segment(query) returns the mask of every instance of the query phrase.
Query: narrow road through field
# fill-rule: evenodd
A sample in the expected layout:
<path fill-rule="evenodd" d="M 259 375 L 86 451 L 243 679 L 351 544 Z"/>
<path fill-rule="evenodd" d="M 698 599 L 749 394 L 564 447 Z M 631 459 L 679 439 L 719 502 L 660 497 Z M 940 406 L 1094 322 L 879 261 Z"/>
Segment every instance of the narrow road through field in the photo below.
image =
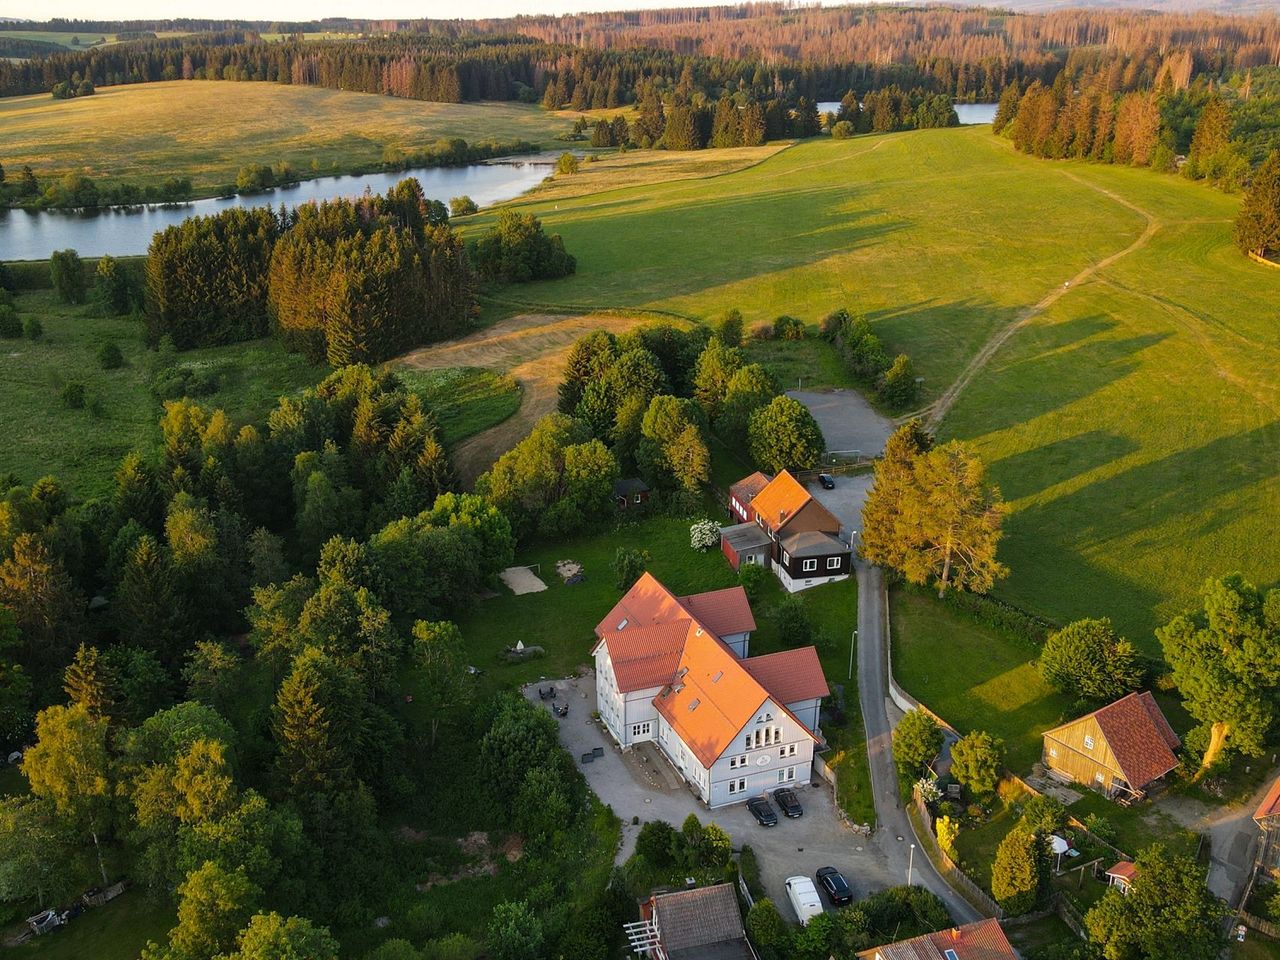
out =
<path fill-rule="evenodd" d="M 887 687 L 888 669 L 888 612 L 882 570 L 858 561 L 858 685 L 869 758 L 872 792 L 877 818 L 877 829 L 872 839 L 882 850 L 892 869 L 905 884 L 909 862 L 913 860 L 913 881 L 932 891 L 944 901 L 957 923 L 968 923 L 982 919 L 977 911 L 944 881 L 925 854 L 899 798 L 897 774 L 892 755 L 892 727 Z M 913 841 L 916 845 L 915 856 L 910 856 Z"/>
<path fill-rule="evenodd" d="M 1145 246 L 1165 222 L 1161 219 L 1118 194 L 1090 182 L 1069 171 L 1058 171 L 1068 178 L 1105 196 L 1145 218 L 1146 225 L 1140 236 L 1127 246 L 1095 263 L 1088 265 L 1060 287 L 1056 287 L 1034 304 L 1020 312 L 1011 322 L 997 331 L 971 360 L 953 383 L 929 406 L 900 418 L 900 422 L 915 418 L 922 418 L 928 431 L 935 432 L 962 392 L 1006 342 L 1019 330 L 1054 304 L 1064 295 L 1100 271 Z"/>

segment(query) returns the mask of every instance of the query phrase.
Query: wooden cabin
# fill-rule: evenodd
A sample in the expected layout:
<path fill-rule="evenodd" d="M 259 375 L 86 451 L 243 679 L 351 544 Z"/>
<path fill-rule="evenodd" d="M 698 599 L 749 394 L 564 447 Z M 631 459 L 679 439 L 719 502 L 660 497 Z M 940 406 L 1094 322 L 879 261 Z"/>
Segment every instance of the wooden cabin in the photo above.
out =
<path fill-rule="evenodd" d="M 1181 743 L 1149 692 L 1131 694 L 1105 707 L 1044 733 L 1042 761 L 1050 774 L 1061 780 L 1079 783 L 1101 792 L 1109 798 L 1127 802 L 1141 797 L 1152 784 L 1176 768 L 1177 760 L 1174 753 Z"/>

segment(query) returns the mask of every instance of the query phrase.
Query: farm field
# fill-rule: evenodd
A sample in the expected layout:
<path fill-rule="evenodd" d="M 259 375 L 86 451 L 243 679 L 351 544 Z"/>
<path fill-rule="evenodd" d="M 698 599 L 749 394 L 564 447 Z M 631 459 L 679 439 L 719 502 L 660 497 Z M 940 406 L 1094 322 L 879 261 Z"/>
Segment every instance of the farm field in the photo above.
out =
<path fill-rule="evenodd" d="M 425 147 L 441 138 L 516 140 L 552 145 L 555 134 L 571 130 L 573 113 L 549 113 L 536 106 L 507 103 L 442 104 L 310 87 L 234 81 L 172 81 L 101 88 L 91 97 L 60 101 L 39 95 L 0 99 L 0 139 L 5 145 L 4 165 L 15 170 L 28 163 L 42 180 L 78 171 L 94 178 L 150 185 L 172 176 L 189 176 L 198 195 L 207 195 L 215 188 L 235 181 L 238 170 L 246 164 L 287 162 L 304 175 L 340 173 L 380 164 L 386 146 L 407 150 Z"/>
<path fill-rule="evenodd" d="M 890 352 L 907 351 L 924 379 L 926 402 L 942 394 L 990 338 L 1014 322 L 1026 321 L 969 383 L 941 424 L 940 434 L 973 441 L 1013 506 L 1001 555 L 1013 572 L 995 593 L 1054 620 L 1106 614 L 1149 653 L 1157 653 L 1152 629 L 1193 602 L 1204 578 L 1236 568 L 1263 582 L 1280 566 L 1280 542 L 1268 535 L 1268 518 L 1280 514 L 1280 331 L 1274 323 L 1280 276 L 1240 257 L 1229 236 L 1239 199 L 1172 177 L 1124 168 L 1039 160 L 1022 156 L 984 127 L 802 142 L 746 169 L 709 179 L 633 186 L 565 201 L 521 200 L 512 206 L 537 213 L 579 259 L 576 276 L 507 292 L 545 305 L 643 307 L 709 318 L 737 305 L 750 324 L 787 313 L 813 323 L 840 304 L 868 315 Z"/>

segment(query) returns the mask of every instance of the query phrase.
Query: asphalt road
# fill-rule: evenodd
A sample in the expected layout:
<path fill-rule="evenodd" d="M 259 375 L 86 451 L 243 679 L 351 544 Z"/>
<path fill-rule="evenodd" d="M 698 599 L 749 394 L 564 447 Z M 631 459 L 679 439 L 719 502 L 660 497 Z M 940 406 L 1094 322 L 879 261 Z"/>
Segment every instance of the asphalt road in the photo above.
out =
<path fill-rule="evenodd" d="M 882 570 L 858 562 L 856 566 L 859 592 L 858 609 L 858 678 L 861 707 L 867 739 L 873 798 L 877 817 L 877 828 L 870 841 L 882 849 L 893 872 L 905 882 L 911 860 L 913 882 L 929 889 L 946 903 L 955 921 L 961 924 L 982 920 L 981 915 L 943 880 L 923 852 L 906 811 L 899 801 L 896 772 L 892 755 L 892 730 L 887 693 L 887 615 Z M 915 856 L 910 856 L 913 841 L 916 845 Z"/>

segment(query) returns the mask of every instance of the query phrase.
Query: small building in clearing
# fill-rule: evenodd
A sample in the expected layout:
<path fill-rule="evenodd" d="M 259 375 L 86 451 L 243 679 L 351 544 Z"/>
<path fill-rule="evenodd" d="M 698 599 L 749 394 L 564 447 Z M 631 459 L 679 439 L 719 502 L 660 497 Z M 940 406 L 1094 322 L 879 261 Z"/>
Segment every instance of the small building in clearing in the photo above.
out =
<path fill-rule="evenodd" d="M 1180 743 L 1149 691 L 1130 694 L 1100 709 L 1044 733 L 1042 761 L 1052 776 L 1089 786 L 1110 798 L 1125 801 L 1141 797 L 1151 785 L 1176 768 L 1177 760 L 1174 754 Z"/>
<path fill-rule="evenodd" d="M 613 485 L 613 498 L 619 510 L 633 509 L 644 505 L 650 498 L 650 488 L 642 479 L 635 477 L 619 479 Z"/>

